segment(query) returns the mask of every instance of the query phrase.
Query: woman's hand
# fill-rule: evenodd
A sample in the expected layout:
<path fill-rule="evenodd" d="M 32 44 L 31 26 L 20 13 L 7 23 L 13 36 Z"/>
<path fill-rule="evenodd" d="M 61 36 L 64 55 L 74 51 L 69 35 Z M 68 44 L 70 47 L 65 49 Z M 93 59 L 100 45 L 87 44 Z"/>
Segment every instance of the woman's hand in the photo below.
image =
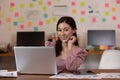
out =
<path fill-rule="evenodd" d="M 75 41 L 76 41 L 76 37 L 74 36 L 73 36 L 69 39 L 68 44 L 68 49 L 71 50 L 73 46 Z"/>

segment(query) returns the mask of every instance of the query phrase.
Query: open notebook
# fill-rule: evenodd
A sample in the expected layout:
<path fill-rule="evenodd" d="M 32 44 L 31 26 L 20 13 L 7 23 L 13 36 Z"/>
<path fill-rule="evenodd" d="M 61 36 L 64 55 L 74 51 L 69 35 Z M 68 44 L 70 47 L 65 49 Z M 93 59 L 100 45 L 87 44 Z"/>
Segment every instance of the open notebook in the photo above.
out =
<path fill-rule="evenodd" d="M 14 47 L 15 60 L 16 64 L 17 72 L 23 74 L 57 74 L 58 72 L 56 62 L 55 48 L 53 47 Z"/>

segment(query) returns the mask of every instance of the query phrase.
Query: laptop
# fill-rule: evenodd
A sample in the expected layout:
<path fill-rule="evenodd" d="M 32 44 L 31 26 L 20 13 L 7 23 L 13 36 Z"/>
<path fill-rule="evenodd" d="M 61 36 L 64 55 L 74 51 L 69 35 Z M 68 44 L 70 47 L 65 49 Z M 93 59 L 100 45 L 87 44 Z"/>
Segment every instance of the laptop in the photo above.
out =
<path fill-rule="evenodd" d="M 53 47 L 19 47 L 18 46 L 14 47 L 14 49 L 15 59 L 17 72 L 21 74 L 56 74 L 58 73 L 57 69 L 56 60 L 55 48 Z"/>

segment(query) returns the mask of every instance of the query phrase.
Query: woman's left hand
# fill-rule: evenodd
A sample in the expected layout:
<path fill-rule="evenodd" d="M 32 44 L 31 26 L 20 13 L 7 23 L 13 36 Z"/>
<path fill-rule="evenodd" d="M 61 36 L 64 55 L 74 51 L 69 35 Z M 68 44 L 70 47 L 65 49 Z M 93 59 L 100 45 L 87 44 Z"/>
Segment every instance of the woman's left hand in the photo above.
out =
<path fill-rule="evenodd" d="M 72 45 L 73 47 L 75 40 L 76 42 L 76 37 L 74 36 L 72 36 L 68 41 L 68 49 L 72 49 Z"/>

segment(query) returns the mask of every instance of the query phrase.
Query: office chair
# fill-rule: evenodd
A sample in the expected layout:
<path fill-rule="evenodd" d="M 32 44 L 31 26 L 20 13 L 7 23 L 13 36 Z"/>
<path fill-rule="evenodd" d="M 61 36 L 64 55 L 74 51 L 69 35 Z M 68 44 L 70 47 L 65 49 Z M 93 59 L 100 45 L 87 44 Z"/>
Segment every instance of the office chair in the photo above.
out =
<path fill-rule="evenodd" d="M 101 58 L 99 65 L 99 69 L 120 69 L 120 50 L 105 50 L 102 55 Z"/>

